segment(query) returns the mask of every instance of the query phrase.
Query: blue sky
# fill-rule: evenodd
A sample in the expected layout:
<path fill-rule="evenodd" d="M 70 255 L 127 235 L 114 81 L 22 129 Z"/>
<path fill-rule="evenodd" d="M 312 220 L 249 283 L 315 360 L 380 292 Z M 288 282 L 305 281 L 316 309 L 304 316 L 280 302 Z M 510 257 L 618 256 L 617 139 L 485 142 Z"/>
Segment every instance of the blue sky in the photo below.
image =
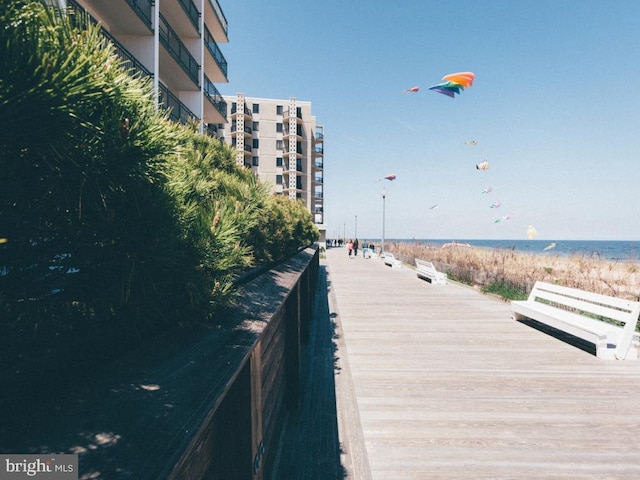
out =
<path fill-rule="evenodd" d="M 217 85 L 221 93 L 309 101 L 314 115 L 325 130 L 325 214 L 329 237 L 344 231 L 349 238 L 357 232 L 359 238 L 380 238 L 382 231 L 382 187 L 386 187 L 386 238 L 526 239 L 528 224 L 536 227 L 539 239 L 601 239 L 640 240 L 640 2 L 633 0 L 610 2 L 583 0 L 461 0 L 455 1 L 409 0 L 382 1 L 346 0 L 220 0 L 229 24 L 229 44 L 220 45 L 229 64 L 229 83 Z M 453 99 L 427 89 L 448 73 L 471 70 L 476 76 L 474 85 Z M 491 164 L 488 171 L 476 170 L 475 165 L 485 159 Z M 402 95 L 401 91 L 415 85 L 422 87 L 418 93 Z M 391 173 L 397 174 L 396 181 L 376 181 Z M 501 203 L 499 210 L 488 207 L 491 203 Z M 495 223 L 504 214 L 511 219 Z M 477 139 L 476 147 L 464 144 Z"/>

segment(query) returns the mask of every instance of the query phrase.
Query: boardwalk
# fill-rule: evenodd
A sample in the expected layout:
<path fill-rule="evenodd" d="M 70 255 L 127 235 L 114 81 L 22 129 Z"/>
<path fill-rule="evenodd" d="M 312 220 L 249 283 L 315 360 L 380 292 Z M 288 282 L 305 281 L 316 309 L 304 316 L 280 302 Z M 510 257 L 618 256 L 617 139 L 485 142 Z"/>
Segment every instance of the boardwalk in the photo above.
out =
<path fill-rule="evenodd" d="M 511 319 L 509 305 L 461 285 L 434 286 L 417 279 L 412 269 L 391 269 L 378 260 L 348 259 L 344 248 L 327 251 L 329 310 L 336 323 L 336 395 L 344 477 L 359 480 L 474 479 L 640 479 L 640 362 L 605 361 Z"/>

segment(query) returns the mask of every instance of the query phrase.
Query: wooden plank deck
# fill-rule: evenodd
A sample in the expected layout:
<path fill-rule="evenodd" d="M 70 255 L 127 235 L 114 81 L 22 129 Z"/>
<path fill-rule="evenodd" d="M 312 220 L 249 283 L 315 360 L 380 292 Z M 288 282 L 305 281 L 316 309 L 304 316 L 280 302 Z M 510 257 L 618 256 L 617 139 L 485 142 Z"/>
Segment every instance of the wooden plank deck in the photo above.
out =
<path fill-rule="evenodd" d="M 635 479 L 640 478 L 640 361 L 606 361 L 512 319 L 509 304 L 486 296 L 471 288 L 454 283 L 437 287 L 417 278 L 412 268 L 392 269 L 379 260 L 347 257 L 346 249 L 335 248 L 327 251 L 329 308 L 336 325 L 336 392 L 339 432 L 345 478 L 382 480 L 451 479 Z"/>

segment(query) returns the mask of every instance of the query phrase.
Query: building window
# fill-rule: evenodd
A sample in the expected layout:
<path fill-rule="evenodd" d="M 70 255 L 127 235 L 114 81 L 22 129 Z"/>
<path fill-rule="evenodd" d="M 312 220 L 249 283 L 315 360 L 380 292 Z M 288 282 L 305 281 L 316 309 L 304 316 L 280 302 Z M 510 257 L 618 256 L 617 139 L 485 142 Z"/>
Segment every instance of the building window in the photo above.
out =
<path fill-rule="evenodd" d="M 277 185 L 281 185 L 283 182 L 283 176 L 281 175 L 276 175 L 276 183 Z"/>
<path fill-rule="evenodd" d="M 276 166 L 278 167 L 282 167 L 283 165 L 283 158 L 281 157 L 277 157 L 276 160 Z"/>
<path fill-rule="evenodd" d="M 257 156 L 253 156 L 252 159 L 252 164 L 255 168 L 255 166 L 259 166 L 259 157 Z"/>
<path fill-rule="evenodd" d="M 252 112 L 257 114 L 258 112 L 259 114 L 259 104 L 253 104 L 252 107 Z"/>
<path fill-rule="evenodd" d="M 283 140 L 276 140 L 276 149 L 281 150 L 283 149 Z"/>
<path fill-rule="evenodd" d="M 281 133 L 283 132 L 283 124 L 281 123 L 276 123 L 276 132 Z"/>
<path fill-rule="evenodd" d="M 277 105 L 276 108 L 276 112 L 278 115 L 282 115 L 283 113 L 283 106 L 281 105 Z"/>
<path fill-rule="evenodd" d="M 256 121 L 252 122 L 252 125 L 253 131 L 258 131 L 259 129 L 259 122 L 254 122 Z"/>
<path fill-rule="evenodd" d="M 252 139 L 252 147 L 255 148 L 259 148 L 259 139 Z"/>

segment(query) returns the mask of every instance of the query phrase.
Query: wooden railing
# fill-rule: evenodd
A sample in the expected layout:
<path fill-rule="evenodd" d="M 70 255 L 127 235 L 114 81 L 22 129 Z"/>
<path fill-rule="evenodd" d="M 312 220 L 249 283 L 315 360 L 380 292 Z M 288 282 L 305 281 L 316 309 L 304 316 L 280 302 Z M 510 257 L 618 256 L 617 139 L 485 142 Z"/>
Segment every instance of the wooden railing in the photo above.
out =
<path fill-rule="evenodd" d="M 90 382 L 53 399 L 45 393 L 37 406 L 26 406 L 0 426 L 0 448 L 7 453 L 77 453 L 80 478 L 190 479 L 260 480 L 268 478 L 278 452 L 279 438 L 287 413 L 296 408 L 300 400 L 301 346 L 308 338 L 319 265 L 318 245 L 301 251 L 289 260 L 243 284 L 241 300 L 216 327 L 178 334 L 155 342 L 93 377 Z"/>

